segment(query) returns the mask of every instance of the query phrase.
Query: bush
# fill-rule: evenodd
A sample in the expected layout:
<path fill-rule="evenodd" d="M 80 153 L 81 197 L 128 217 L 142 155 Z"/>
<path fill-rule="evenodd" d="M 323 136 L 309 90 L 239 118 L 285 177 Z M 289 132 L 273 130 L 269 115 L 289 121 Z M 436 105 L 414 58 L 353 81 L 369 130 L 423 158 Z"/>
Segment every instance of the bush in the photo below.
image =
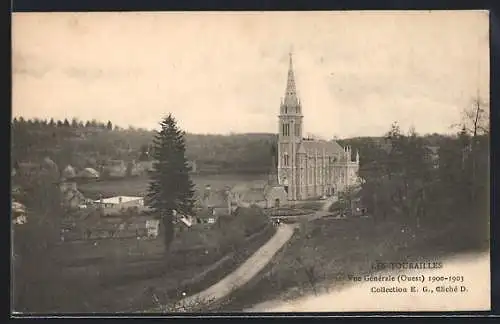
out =
<path fill-rule="evenodd" d="M 245 230 L 237 221 L 233 221 L 220 228 L 219 239 L 218 238 L 219 244 L 219 250 L 225 253 L 237 249 L 243 241 L 245 236 Z"/>
<path fill-rule="evenodd" d="M 245 208 L 239 207 L 235 212 L 234 219 L 237 224 L 237 226 L 242 228 L 244 232 L 245 236 L 249 236 L 256 232 L 260 230 L 266 225 L 270 222 L 269 218 L 262 209 L 256 206 L 251 206 L 253 207 Z"/>
<path fill-rule="evenodd" d="M 220 217 L 216 226 L 219 236 L 219 249 L 222 251 L 232 251 L 240 246 L 244 241 L 244 239 L 261 230 L 269 223 L 269 217 L 258 207 L 254 207 L 244 208 L 240 207 L 235 211 L 234 215 L 226 217 Z"/>

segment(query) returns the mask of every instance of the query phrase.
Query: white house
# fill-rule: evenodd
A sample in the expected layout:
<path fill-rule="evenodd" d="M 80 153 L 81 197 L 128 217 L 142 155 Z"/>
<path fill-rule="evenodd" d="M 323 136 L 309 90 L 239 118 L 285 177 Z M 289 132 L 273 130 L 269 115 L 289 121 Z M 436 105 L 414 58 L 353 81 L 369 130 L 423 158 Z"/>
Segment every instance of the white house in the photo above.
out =
<path fill-rule="evenodd" d="M 144 197 L 124 196 L 117 196 L 103 199 L 95 200 L 94 203 L 102 210 L 104 214 L 115 214 L 124 211 L 129 208 L 136 208 L 137 210 L 141 210 L 145 208 L 144 203 Z"/>
<path fill-rule="evenodd" d="M 82 178 L 91 179 L 95 179 L 99 178 L 100 175 L 99 172 L 92 168 L 84 168 L 79 174 L 78 172 L 78 177 Z"/>
<path fill-rule="evenodd" d="M 14 224 L 18 225 L 27 223 L 27 216 L 26 207 L 20 203 L 18 202 L 12 201 L 12 206 L 11 204 L 12 212 L 12 220 Z"/>

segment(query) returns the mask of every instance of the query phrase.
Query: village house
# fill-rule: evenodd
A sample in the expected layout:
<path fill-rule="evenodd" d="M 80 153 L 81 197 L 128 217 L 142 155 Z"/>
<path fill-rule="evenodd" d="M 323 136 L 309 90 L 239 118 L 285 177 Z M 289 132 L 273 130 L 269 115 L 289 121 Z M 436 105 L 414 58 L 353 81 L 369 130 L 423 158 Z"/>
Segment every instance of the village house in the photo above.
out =
<path fill-rule="evenodd" d="M 203 195 L 198 202 L 199 209 L 195 216 L 198 223 L 215 223 L 218 217 L 224 215 L 230 215 L 232 211 L 231 201 L 228 195 L 229 193 L 224 190 L 212 190 L 209 184 L 205 188 Z"/>
<path fill-rule="evenodd" d="M 86 179 L 98 179 L 100 176 L 99 172 L 92 168 L 85 168 L 77 174 L 78 179 L 79 178 Z"/>
<path fill-rule="evenodd" d="M 241 184 L 236 186 L 231 189 L 231 195 L 237 206 L 248 207 L 255 205 L 264 208 L 277 208 L 289 205 L 288 195 L 284 187 L 277 184 L 277 180 L 266 184 L 257 184 L 252 186 Z"/>
<path fill-rule="evenodd" d="M 126 176 L 127 170 L 127 164 L 122 160 L 111 160 L 104 166 L 103 167 L 103 173 L 108 177 L 122 178 Z"/>
<path fill-rule="evenodd" d="M 189 228 L 195 224 L 197 223 L 197 221 L 196 217 L 190 215 L 186 215 L 179 213 L 178 213 L 174 210 L 173 215 L 174 213 L 174 223 L 183 225 L 188 228 Z"/>
<path fill-rule="evenodd" d="M 154 161 L 136 161 L 135 164 L 136 172 L 141 175 L 147 175 L 149 171 L 153 171 L 154 169 Z"/>
<path fill-rule="evenodd" d="M 124 196 L 117 196 L 103 199 L 95 200 L 94 203 L 101 211 L 103 215 L 114 215 L 122 213 L 128 210 L 133 210 L 137 212 L 143 211 L 149 209 L 144 204 L 144 197 Z"/>
<path fill-rule="evenodd" d="M 19 225 L 26 224 L 28 220 L 27 217 L 27 212 L 26 207 L 22 204 L 18 202 L 14 201 L 12 201 L 11 209 L 12 211 L 12 220 L 13 224 Z"/>

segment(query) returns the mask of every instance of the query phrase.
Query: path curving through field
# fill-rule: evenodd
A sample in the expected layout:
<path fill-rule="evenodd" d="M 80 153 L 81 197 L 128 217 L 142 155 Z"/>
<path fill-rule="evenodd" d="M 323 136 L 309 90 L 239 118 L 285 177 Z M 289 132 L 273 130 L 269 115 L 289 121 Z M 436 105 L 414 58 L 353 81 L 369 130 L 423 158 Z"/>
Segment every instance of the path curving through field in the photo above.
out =
<path fill-rule="evenodd" d="M 205 290 L 182 299 L 179 303 L 187 308 L 191 305 L 195 305 L 200 301 L 209 301 L 213 303 L 226 297 L 235 290 L 243 286 L 256 276 L 259 272 L 263 270 L 269 263 L 277 252 L 290 240 L 298 224 L 281 224 L 274 235 L 248 259 L 234 271 L 215 284 Z M 308 221 L 324 217 L 330 214 L 328 211 L 329 207 L 336 201 L 336 197 L 331 197 L 326 200 L 322 210 L 315 212 L 312 216 L 307 218 Z"/>
<path fill-rule="evenodd" d="M 203 291 L 185 298 L 179 302 L 182 305 L 192 305 L 199 301 L 209 301 L 214 302 L 227 296 L 236 289 L 246 284 L 263 269 L 270 262 L 273 257 L 284 245 L 292 236 L 296 225 L 282 224 L 278 228 L 273 237 L 258 250 L 238 268 L 220 281 Z"/>

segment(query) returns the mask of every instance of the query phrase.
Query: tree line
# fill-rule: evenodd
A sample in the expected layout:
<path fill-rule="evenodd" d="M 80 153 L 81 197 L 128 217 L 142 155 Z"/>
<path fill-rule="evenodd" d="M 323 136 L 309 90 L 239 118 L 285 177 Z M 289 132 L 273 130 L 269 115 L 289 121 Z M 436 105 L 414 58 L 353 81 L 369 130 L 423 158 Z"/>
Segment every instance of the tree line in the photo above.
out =
<path fill-rule="evenodd" d="M 34 119 L 25 119 L 22 117 L 15 117 L 12 121 L 12 127 L 21 127 L 27 125 L 31 126 L 50 127 L 83 128 L 90 128 L 105 129 L 110 130 L 114 129 L 111 120 L 106 123 L 95 120 L 88 120 L 85 122 L 74 118 L 70 121 L 66 118 L 63 120 L 55 120 L 54 118 L 46 119 L 32 118 Z M 115 128 L 120 129 L 116 125 Z"/>
<path fill-rule="evenodd" d="M 464 111 L 462 122 L 454 125 L 457 129 L 456 133 L 450 136 L 441 136 L 434 142 L 436 151 L 432 151 L 426 138 L 418 135 L 414 128 L 406 132 L 401 130 L 397 123 L 393 124 L 385 135 L 382 142 L 365 140 L 360 161 L 359 175 L 364 179 L 361 191 L 361 198 L 363 203 L 378 221 L 396 220 L 405 224 L 414 231 L 431 232 L 449 226 L 463 226 L 458 231 L 461 242 L 483 244 L 488 239 L 489 201 L 489 128 L 488 112 L 485 103 L 476 101 L 472 107 Z"/>

